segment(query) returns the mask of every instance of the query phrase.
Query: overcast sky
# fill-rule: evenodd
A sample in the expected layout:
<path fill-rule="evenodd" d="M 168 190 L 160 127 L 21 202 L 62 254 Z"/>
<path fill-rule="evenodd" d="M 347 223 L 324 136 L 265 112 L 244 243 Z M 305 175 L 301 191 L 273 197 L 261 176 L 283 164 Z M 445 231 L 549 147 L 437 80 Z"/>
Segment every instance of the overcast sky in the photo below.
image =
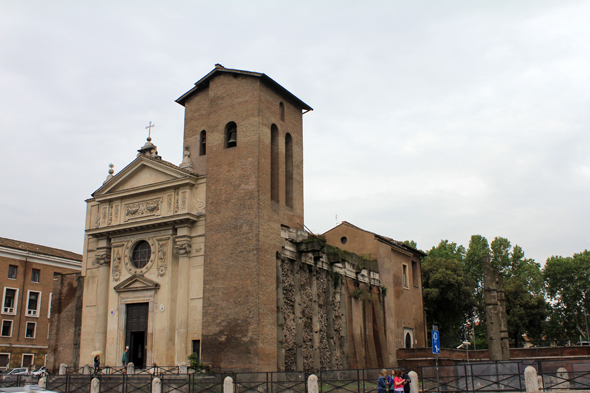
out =
<path fill-rule="evenodd" d="M 146 139 L 146 124 L 155 122 L 152 137 L 163 159 L 179 164 L 182 160 L 183 107 L 173 102 L 218 63 L 228 67 L 265 73 L 315 109 L 304 115 L 305 224 L 315 233 L 322 233 L 344 220 L 363 228 L 399 240 L 413 239 L 425 251 L 444 238 L 467 246 L 471 234 L 506 237 L 523 248 L 527 256 L 542 263 L 552 255 L 570 255 L 588 248 L 590 209 L 590 2 L 586 1 L 150 1 L 0 1 L 0 141 L 4 147 L 0 156 L 0 236 L 82 253 L 86 199 L 104 182 L 111 161 L 118 172 L 132 160 Z"/>

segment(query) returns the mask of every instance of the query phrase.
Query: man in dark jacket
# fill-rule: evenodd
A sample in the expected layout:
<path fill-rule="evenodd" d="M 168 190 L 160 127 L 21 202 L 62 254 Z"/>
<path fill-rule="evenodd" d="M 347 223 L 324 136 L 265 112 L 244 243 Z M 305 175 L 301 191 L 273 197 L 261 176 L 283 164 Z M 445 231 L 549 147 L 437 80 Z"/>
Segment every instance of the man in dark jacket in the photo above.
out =
<path fill-rule="evenodd" d="M 411 380 L 408 374 L 405 369 L 406 368 L 401 368 L 401 376 L 404 380 L 404 393 L 410 393 L 411 389 Z"/>

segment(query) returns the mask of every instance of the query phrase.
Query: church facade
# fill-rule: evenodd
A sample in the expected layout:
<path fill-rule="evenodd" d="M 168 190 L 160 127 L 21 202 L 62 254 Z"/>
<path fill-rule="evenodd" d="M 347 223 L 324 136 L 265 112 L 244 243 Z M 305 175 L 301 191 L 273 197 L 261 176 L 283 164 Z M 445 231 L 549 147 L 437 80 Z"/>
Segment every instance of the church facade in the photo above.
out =
<path fill-rule="evenodd" d="M 130 360 L 139 368 L 185 364 L 190 353 L 198 353 L 201 362 L 217 369 L 240 371 L 265 371 L 384 366 L 396 361 L 384 353 L 391 350 L 388 325 L 393 326 L 393 315 L 387 315 L 387 297 L 380 276 L 380 264 L 336 251 L 322 239 L 303 232 L 303 114 L 313 109 L 265 74 L 225 68 L 219 64 L 176 101 L 185 108 L 184 158 L 180 166 L 162 160 L 150 138 L 139 151 L 136 159 L 115 175 L 113 171 L 87 202 L 83 270 L 84 281 L 79 364 L 92 364 L 92 353 L 101 353 L 102 365 L 119 366 L 124 349 L 129 346 Z M 423 318 L 421 303 L 414 319 Z M 407 256 L 416 251 L 405 248 Z"/>

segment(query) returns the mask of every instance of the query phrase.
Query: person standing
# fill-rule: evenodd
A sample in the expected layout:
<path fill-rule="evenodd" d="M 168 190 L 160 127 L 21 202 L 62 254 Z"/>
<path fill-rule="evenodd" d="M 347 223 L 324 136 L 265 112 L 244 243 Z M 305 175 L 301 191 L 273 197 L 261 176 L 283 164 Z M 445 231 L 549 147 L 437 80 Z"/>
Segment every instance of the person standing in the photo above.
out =
<path fill-rule="evenodd" d="M 384 369 L 382 369 L 379 375 L 378 380 L 378 385 L 377 387 L 378 393 L 386 393 L 387 386 L 386 383 L 387 371 Z"/>
<path fill-rule="evenodd" d="M 403 384 L 404 389 L 404 393 L 410 393 L 411 391 L 411 379 L 408 374 L 404 368 L 402 368 L 401 371 L 401 377 L 402 377 L 404 381 L 404 386 Z"/>
<path fill-rule="evenodd" d="M 394 377 L 394 392 L 397 393 L 404 393 L 404 380 L 401 376 L 401 371 L 399 372 L 395 372 Z"/>
<path fill-rule="evenodd" d="M 126 346 L 124 352 L 122 356 L 122 362 L 123 366 L 127 366 L 129 359 L 129 348 L 130 347 Z"/>
<path fill-rule="evenodd" d="M 94 358 L 94 374 L 97 375 L 98 375 L 100 366 L 100 355 L 97 354 Z"/>
<path fill-rule="evenodd" d="M 388 376 L 387 385 L 388 385 L 389 393 L 393 393 L 394 391 L 394 385 L 395 371 L 393 368 L 391 371 L 391 375 Z"/>

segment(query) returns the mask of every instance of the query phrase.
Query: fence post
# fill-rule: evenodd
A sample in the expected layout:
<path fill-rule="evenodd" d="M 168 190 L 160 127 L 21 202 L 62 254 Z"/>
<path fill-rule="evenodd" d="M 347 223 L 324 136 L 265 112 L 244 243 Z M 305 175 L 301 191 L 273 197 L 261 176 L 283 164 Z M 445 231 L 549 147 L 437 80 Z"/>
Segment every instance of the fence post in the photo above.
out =
<path fill-rule="evenodd" d="M 93 378 L 91 382 L 91 388 L 90 393 L 100 393 L 100 382 L 98 378 Z"/>
<path fill-rule="evenodd" d="M 83 370 L 83 375 L 90 375 L 90 366 L 87 364 L 85 364 Z"/>
<path fill-rule="evenodd" d="M 223 392 L 224 393 L 232 393 L 234 392 L 233 379 L 229 376 L 228 376 L 224 379 Z"/>
<path fill-rule="evenodd" d="M 152 393 L 161 393 L 162 391 L 162 386 L 160 378 L 156 378 L 158 377 L 152 379 Z"/>
<path fill-rule="evenodd" d="M 314 374 L 313 374 L 308 377 L 307 386 L 307 392 L 310 393 L 319 393 L 318 381 L 318 377 Z"/>
<path fill-rule="evenodd" d="M 558 389 L 566 390 L 570 389 L 569 377 L 567 369 L 563 367 L 559 367 L 557 371 L 557 381 L 559 381 L 559 383 L 553 388 Z"/>
<path fill-rule="evenodd" d="M 187 364 L 185 362 L 181 362 L 179 366 L 179 374 L 187 374 L 188 372 Z"/>
<path fill-rule="evenodd" d="M 418 374 L 414 371 L 410 371 L 408 374 L 411 380 L 410 387 L 410 392 L 413 393 L 418 393 L 419 391 L 419 385 Z"/>
<path fill-rule="evenodd" d="M 525 370 L 525 374 L 526 392 L 529 393 L 537 393 L 539 390 L 538 382 L 537 377 L 537 373 L 534 367 L 530 366 L 528 366 Z"/>
<path fill-rule="evenodd" d="M 45 375 L 40 378 L 39 379 L 38 384 L 41 388 L 46 389 L 47 383 L 46 384 L 47 378 Z"/>
<path fill-rule="evenodd" d="M 132 362 L 129 362 L 127 365 L 127 374 L 133 375 L 135 370 L 134 365 Z"/>
<path fill-rule="evenodd" d="M 62 363 L 61 365 L 60 363 L 59 370 L 59 375 L 66 375 L 67 367 L 68 366 L 64 363 Z"/>

